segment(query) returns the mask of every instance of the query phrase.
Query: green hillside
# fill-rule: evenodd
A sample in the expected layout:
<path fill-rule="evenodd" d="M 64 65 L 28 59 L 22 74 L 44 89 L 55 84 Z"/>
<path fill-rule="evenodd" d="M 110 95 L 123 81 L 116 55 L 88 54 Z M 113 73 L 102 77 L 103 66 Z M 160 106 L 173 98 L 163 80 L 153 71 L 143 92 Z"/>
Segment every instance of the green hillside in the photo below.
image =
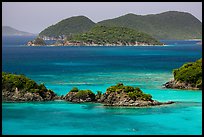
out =
<path fill-rule="evenodd" d="M 104 20 L 100 22 L 96 23 L 95 23 L 88 18 L 84 16 L 76 16 L 65 19 L 61 21 L 54 25 L 50 26 L 41 32 L 40 32 L 39 36 L 57 37 L 61 35 L 64 35 L 69 36 L 73 34 L 76 34 L 86 32 L 96 25 L 104 26 L 108 26 L 123 27 L 134 29 L 139 31 L 144 32 L 158 39 L 201 39 L 202 37 L 202 24 L 199 20 L 189 13 L 183 12 L 171 11 L 167 11 L 169 12 L 164 12 L 159 14 L 139 15 L 132 14 L 128 14 L 112 19 Z"/>
<path fill-rule="evenodd" d="M 50 26 L 38 34 L 40 35 L 38 36 L 58 37 L 56 36 L 65 35 L 75 34 L 78 33 L 85 32 L 91 29 L 95 24 L 95 23 L 88 18 L 84 16 L 74 16 L 76 17 L 71 17 L 63 20 L 54 25 Z"/>
<path fill-rule="evenodd" d="M 108 44 L 123 45 L 129 45 L 133 44 L 134 46 L 135 42 L 137 42 L 144 43 L 150 45 L 162 45 L 162 43 L 157 40 L 149 35 L 145 33 L 134 30 L 129 28 L 121 27 L 117 27 L 99 26 L 95 26 L 89 31 L 85 33 L 79 34 L 74 35 L 72 38 L 68 39 L 68 41 L 75 42 L 81 42 L 91 44 L 97 44 L 104 45 Z"/>
<path fill-rule="evenodd" d="M 170 11 L 158 14 L 153 14 L 141 16 L 142 15 L 128 14 L 112 19 L 102 21 L 97 23 L 97 24 L 109 26 L 121 26 L 130 28 L 145 32 L 151 35 L 156 38 L 161 39 L 187 39 L 202 38 L 202 23 L 196 18 L 192 15 L 188 13 L 183 12 L 171 11 Z"/>

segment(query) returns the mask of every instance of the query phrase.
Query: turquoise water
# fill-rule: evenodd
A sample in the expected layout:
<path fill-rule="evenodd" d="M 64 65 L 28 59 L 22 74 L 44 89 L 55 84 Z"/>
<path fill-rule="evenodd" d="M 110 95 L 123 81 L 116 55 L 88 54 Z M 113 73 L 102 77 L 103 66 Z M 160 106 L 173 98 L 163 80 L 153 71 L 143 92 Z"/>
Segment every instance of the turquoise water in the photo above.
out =
<path fill-rule="evenodd" d="M 173 105 L 142 108 L 105 107 L 100 104 L 85 103 L 81 104 L 77 104 L 61 101 L 42 102 L 30 103 L 2 103 L 2 133 L 7 134 L 70 134 L 79 135 L 95 134 L 118 135 L 122 134 L 147 135 L 168 135 L 185 134 L 189 135 L 202 134 L 202 94 L 201 90 L 179 90 L 162 88 L 162 84 L 173 78 L 172 74 L 172 70 L 179 67 L 184 63 L 194 61 L 202 57 L 202 46 L 195 44 L 199 41 L 163 41 L 169 46 L 161 47 L 69 47 L 25 47 L 25 42 L 32 39 L 32 37 L 3 37 L 2 52 L 2 71 L 11 72 L 19 74 L 24 74 L 28 77 L 33 79 L 38 83 L 45 83 L 46 87 L 54 91 L 59 95 L 65 95 L 74 85 L 80 89 L 91 89 L 94 93 L 98 90 L 105 92 L 106 88 L 119 82 L 122 82 L 127 85 L 136 86 L 140 87 L 144 92 L 152 94 L 153 98 L 159 101 L 176 101 L 177 103 Z"/>

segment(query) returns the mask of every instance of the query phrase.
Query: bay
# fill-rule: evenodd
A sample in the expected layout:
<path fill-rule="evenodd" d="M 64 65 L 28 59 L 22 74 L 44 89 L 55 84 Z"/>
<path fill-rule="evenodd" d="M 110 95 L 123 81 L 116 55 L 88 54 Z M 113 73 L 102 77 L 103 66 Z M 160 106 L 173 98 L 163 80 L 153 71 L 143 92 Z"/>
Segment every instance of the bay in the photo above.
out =
<path fill-rule="evenodd" d="M 59 95 L 65 95 L 73 87 L 77 87 L 80 89 L 90 89 L 95 93 L 99 90 L 103 92 L 110 86 L 121 82 L 126 85 L 137 86 L 141 88 L 143 92 L 152 94 L 153 98 L 159 101 L 175 101 L 178 103 L 167 106 L 140 108 L 115 108 L 105 107 L 100 104 L 84 103 L 86 104 L 77 104 L 61 101 L 30 103 L 2 103 L 2 134 L 72 134 L 82 135 L 93 134 L 108 134 L 117 135 L 121 134 L 150 135 L 159 135 L 168 134 L 172 135 L 181 134 L 202 134 L 202 90 L 184 90 L 166 89 L 161 86 L 173 77 L 172 70 L 179 67 L 185 63 L 194 61 L 202 57 L 202 45 L 197 45 L 197 41 L 181 41 L 175 40 L 161 41 L 167 44 L 167 46 L 110 47 L 87 47 L 83 46 L 77 47 L 49 47 L 45 46 L 39 47 L 29 47 L 25 46 L 26 42 L 34 37 L 2 37 L 2 70 L 6 72 L 10 72 L 18 74 L 23 74 L 39 83 L 44 83 L 47 88 L 52 90 Z"/>

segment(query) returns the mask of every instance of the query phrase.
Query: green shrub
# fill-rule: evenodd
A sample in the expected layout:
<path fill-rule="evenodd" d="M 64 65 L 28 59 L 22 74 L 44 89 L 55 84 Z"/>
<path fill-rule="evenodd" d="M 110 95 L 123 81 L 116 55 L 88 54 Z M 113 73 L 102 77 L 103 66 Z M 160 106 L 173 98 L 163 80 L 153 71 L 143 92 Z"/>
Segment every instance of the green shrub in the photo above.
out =
<path fill-rule="evenodd" d="M 130 86 L 125 86 L 124 91 L 124 92 L 128 93 L 129 92 L 133 92 L 134 91 L 134 87 Z"/>
<path fill-rule="evenodd" d="M 111 92 L 115 92 L 117 88 L 115 87 L 117 86 L 112 86 L 106 89 L 108 90 L 106 91 Z"/>
<path fill-rule="evenodd" d="M 14 92 L 17 87 L 19 91 L 20 89 L 20 92 L 45 92 L 50 91 L 52 90 L 47 90 L 47 89 L 44 84 L 41 84 L 39 85 L 34 81 L 28 78 L 23 75 L 19 75 L 3 72 L 2 73 L 2 89 L 12 92 Z M 52 92 L 54 93 L 53 90 Z"/>
<path fill-rule="evenodd" d="M 136 94 L 133 92 L 129 92 L 127 93 L 129 97 L 133 100 L 136 100 Z"/>
<path fill-rule="evenodd" d="M 112 86 L 108 88 L 107 87 L 107 91 L 106 89 L 107 93 L 115 92 L 120 93 L 124 91 L 132 100 L 138 100 L 136 99 L 140 100 L 143 100 L 148 101 L 152 99 L 152 96 L 150 94 L 146 94 L 142 92 L 142 91 L 139 87 L 135 87 L 135 88 L 131 86 L 125 86 L 121 83 L 119 83 L 114 86 Z"/>
<path fill-rule="evenodd" d="M 71 92 L 78 92 L 79 91 L 77 87 L 73 87 L 70 91 Z"/>
<path fill-rule="evenodd" d="M 76 98 L 85 99 L 89 96 L 90 98 L 95 99 L 95 94 L 90 90 L 79 90 L 76 94 L 75 96 Z"/>

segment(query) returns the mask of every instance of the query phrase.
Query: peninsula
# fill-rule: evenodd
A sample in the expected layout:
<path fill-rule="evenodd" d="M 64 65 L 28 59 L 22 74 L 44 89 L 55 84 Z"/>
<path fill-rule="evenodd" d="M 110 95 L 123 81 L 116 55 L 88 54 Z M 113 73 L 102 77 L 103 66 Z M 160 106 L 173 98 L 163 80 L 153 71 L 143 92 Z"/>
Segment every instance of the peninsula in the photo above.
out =
<path fill-rule="evenodd" d="M 181 68 L 175 69 L 173 71 L 174 79 L 164 84 L 164 87 L 168 88 L 183 89 L 201 89 L 202 91 L 202 58 L 194 62 L 187 63 L 180 67 Z"/>
<path fill-rule="evenodd" d="M 75 103 L 91 102 L 96 103 L 101 103 L 106 106 L 131 106 L 140 107 L 153 106 L 170 104 L 174 103 L 173 101 L 163 102 L 159 102 L 155 100 L 153 100 L 151 95 L 143 93 L 140 88 L 136 87 L 135 88 L 131 86 L 126 86 L 121 83 L 119 83 L 115 85 L 108 88 L 107 89 L 105 93 L 100 92 L 102 91 L 97 91 L 97 94 L 95 94 L 90 90 L 79 90 L 79 89 L 75 87 L 68 92 L 65 96 L 59 96 L 51 90 L 47 89 L 43 84 L 38 85 L 36 82 L 28 78 L 23 75 L 19 75 L 2 72 L 2 101 L 7 102 L 19 102 L 40 101 L 63 100 Z"/>

